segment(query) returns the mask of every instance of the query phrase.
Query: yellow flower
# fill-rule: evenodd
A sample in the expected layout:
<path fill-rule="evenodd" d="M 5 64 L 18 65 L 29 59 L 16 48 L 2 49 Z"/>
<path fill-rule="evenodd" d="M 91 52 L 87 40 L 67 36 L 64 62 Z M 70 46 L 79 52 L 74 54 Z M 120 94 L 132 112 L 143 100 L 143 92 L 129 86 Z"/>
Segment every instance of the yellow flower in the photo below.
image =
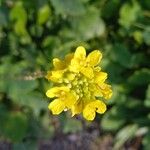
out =
<path fill-rule="evenodd" d="M 89 78 L 92 78 L 94 76 L 93 69 L 94 66 L 97 66 L 100 61 L 102 57 L 102 55 L 100 51 L 96 50 L 95 50 L 92 52 L 86 57 L 86 52 L 84 47 L 80 46 L 76 49 L 74 56 L 74 57 L 71 61 L 70 69 L 71 71 L 79 73 L 80 72 L 84 75 Z"/>
<path fill-rule="evenodd" d="M 102 53 L 100 51 L 96 50 L 93 51 L 86 56 L 86 52 L 84 47 L 80 46 L 76 49 L 75 54 L 71 54 L 67 55 L 63 61 L 57 58 L 53 59 L 54 70 L 48 71 L 48 72 L 46 76 L 47 79 L 53 82 L 54 82 L 54 87 L 50 89 L 46 92 L 46 95 L 50 98 L 54 98 L 54 100 L 50 103 L 48 107 L 52 112 L 54 114 L 59 114 L 63 111 L 65 110 L 69 110 L 72 112 L 72 116 L 76 115 L 77 114 L 83 113 L 83 117 L 88 120 L 92 120 L 96 117 L 96 113 L 102 114 L 106 111 L 106 107 L 105 103 L 101 100 L 98 100 L 102 98 L 106 99 L 110 99 L 112 95 L 112 93 L 111 86 L 105 83 L 105 81 L 107 78 L 107 73 L 101 71 L 101 68 L 98 66 L 100 62 L 102 57 Z"/>
<path fill-rule="evenodd" d="M 52 110 L 53 114 L 57 114 L 61 113 L 64 109 L 69 109 L 73 106 L 71 105 L 74 105 L 76 101 L 76 96 L 69 88 L 64 86 L 65 87 L 54 87 L 50 89 L 46 92 L 47 97 L 52 98 L 56 97 L 56 99 L 51 102 L 48 107 Z"/>
<path fill-rule="evenodd" d="M 61 77 L 62 79 L 63 73 L 67 70 L 65 69 L 69 66 L 68 65 L 73 57 L 73 54 L 71 53 L 67 55 L 66 56 L 64 60 L 64 61 L 59 60 L 61 59 L 55 58 L 54 57 L 53 62 L 54 70 L 52 71 L 48 71 L 46 77 L 47 79 L 52 81 L 55 82 L 61 82 Z"/>
<path fill-rule="evenodd" d="M 83 110 L 83 114 L 84 118 L 86 118 L 88 120 L 93 120 L 95 118 L 96 114 L 96 112 L 102 114 L 106 111 L 106 107 L 105 103 L 101 102 L 103 101 L 98 100 L 94 100 L 94 101 L 87 104 Z"/>

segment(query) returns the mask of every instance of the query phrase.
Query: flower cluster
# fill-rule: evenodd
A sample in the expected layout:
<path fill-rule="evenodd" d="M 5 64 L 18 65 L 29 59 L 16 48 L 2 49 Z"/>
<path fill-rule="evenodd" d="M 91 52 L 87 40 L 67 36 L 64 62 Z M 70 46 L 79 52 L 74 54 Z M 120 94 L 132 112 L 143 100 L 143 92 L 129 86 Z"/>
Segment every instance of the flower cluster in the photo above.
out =
<path fill-rule="evenodd" d="M 101 114 L 105 112 L 106 111 L 106 107 L 105 103 L 99 98 L 109 99 L 112 95 L 112 93 L 111 86 L 104 81 L 107 79 L 107 73 L 101 71 L 101 69 L 98 65 L 102 59 L 102 55 L 100 51 L 99 50 L 95 50 L 86 56 L 86 51 L 84 47 L 80 46 L 78 46 L 74 54 L 68 54 L 63 61 L 57 58 L 53 59 L 54 70 L 48 71 L 46 78 L 54 83 L 54 87 L 53 87 L 46 92 L 47 97 L 55 99 L 50 103 L 48 107 L 52 112 L 54 114 L 59 114 L 63 111 L 67 110 L 71 110 L 73 116 L 77 114 L 83 113 L 83 117 L 88 120 L 92 120 L 96 117 L 96 112 Z"/>

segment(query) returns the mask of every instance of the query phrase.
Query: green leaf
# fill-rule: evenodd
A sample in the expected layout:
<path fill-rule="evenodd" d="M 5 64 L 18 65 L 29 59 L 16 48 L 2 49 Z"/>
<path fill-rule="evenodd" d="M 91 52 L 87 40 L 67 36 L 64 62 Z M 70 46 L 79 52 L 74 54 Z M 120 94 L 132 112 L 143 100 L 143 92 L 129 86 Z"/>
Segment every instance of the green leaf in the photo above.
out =
<path fill-rule="evenodd" d="M 49 18 L 51 15 L 51 11 L 50 7 L 46 4 L 47 5 L 44 5 L 40 8 L 38 12 L 38 16 L 37 21 L 39 25 L 41 25 L 45 23 L 46 23 L 46 22 Z"/>
<path fill-rule="evenodd" d="M 112 55 L 112 53 L 109 54 L 109 55 L 104 58 L 103 57 L 103 61 L 101 63 L 103 69 L 107 72 L 109 76 L 109 80 L 113 82 L 113 83 L 117 83 L 121 82 L 122 79 L 120 75 L 123 71 L 124 69 L 120 64 L 116 64 L 118 63 L 112 61 L 109 57 L 113 56 Z"/>
<path fill-rule="evenodd" d="M 128 4 L 128 2 L 123 5 L 122 6 L 120 10 L 120 14 L 119 23 L 124 27 L 128 29 L 131 25 L 133 25 L 139 16 L 140 14 L 141 16 L 141 8 L 137 1 L 133 0 L 131 5 L 129 2 Z"/>
<path fill-rule="evenodd" d="M 114 149 L 118 150 L 119 149 L 120 149 L 125 142 L 130 139 L 134 137 L 137 130 L 138 130 L 138 126 L 135 124 L 131 125 L 128 125 L 121 129 L 117 134 L 115 140 Z"/>
<path fill-rule="evenodd" d="M 129 77 L 128 82 L 133 85 L 144 85 L 150 83 L 150 70 L 145 68 L 143 68 L 143 69 L 135 71 L 132 76 Z"/>
<path fill-rule="evenodd" d="M 105 25 L 102 19 L 100 18 L 98 10 L 93 7 L 90 7 L 87 11 L 85 15 L 78 17 L 72 17 L 72 19 L 70 20 L 73 31 L 72 31 L 74 35 L 77 39 L 88 40 L 92 38 L 102 36 L 105 32 Z"/>
<path fill-rule="evenodd" d="M 21 106 L 27 106 L 31 108 L 32 108 L 33 111 L 36 116 L 38 116 L 41 110 L 47 108 L 47 102 L 39 92 L 32 91 L 38 86 L 38 82 L 34 80 L 25 80 L 27 81 L 23 80 L 18 80 L 16 81 L 11 81 L 9 84 L 8 90 L 8 94 L 9 98 L 10 98 L 17 104 Z"/>
<path fill-rule="evenodd" d="M 19 35 L 26 35 L 27 33 L 25 25 L 25 23 L 21 21 L 17 21 L 14 26 L 14 28 L 15 32 Z"/>
<path fill-rule="evenodd" d="M 85 13 L 84 7 L 81 1 L 79 0 L 51 0 L 51 2 L 54 8 L 55 8 L 55 12 L 58 14 L 67 15 L 76 16 L 81 15 Z"/>
<path fill-rule="evenodd" d="M 7 10 L 0 6 L 0 27 L 5 26 L 8 24 L 8 14 Z"/>
<path fill-rule="evenodd" d="M 143 33 L 143 38 L 146 44 L 149 45 L 150 45 L 150 27 L 147 27 Z"/>
<path fill-rule="evenodd" d="M 31 92 L 29 93 L 23 94 L 22 96 L 18 98 L 16 102 L 22 106 L 27 106 L 31 108 L 35 116 L 39 116 L 41 111 L 42 110 L 43 110 L 47 109 L 48 103 L 45 98 L 42 97 L 44 96 L 37 92 Z"/>
<path fill-rule="evenodd" d="M 22 2 L 18 2 L 14 4 L 16 5 L 11 9 L 10 16 L 10 20 L 11 20 L 15 22 L 14 27 L 14 31 L 15 29 L 16 34 L 21 35 L 27 35 L 26 25 L 27 21 L 27 15 L 26 11 L 23 6 Z"/>
<path fill-rule="evenodd" d="M 18 100 L 26 94 L 27 94 L 33 90 L 38 86 L 38 82 L 34 80 L 15 80 L 17 81 L 13 80 L 11 81 L 10 81 L 8 89 L 8 96 L 14 100 L 14 101 L 18 99 Z"/>
<path fill-rule="evenodd" d="M 20 20 L 22 22 L 26 23 L 27 21 L 27 15 L 26 11 L 23 6 L 22 2 L 19 2 L 15 3 L 15 4 L 13 8 L 12 7 L 10 14 L 10 18 L 12 21 L 16 21 Z"/>
<path fill-rule="evenodd" d="M 143 146 L 143 150 L 149 150 L 150 146 L 150 130 L 144 137 L 142 141 Z"/>
<path fill-rule="evenodd" d="M 117 130 L 123 125 L 125 121 L 123 117 L 116 113 L 120 113 L 118 112 L 116 107 L 114 107 L 104 115 L 101 121 L 101 125 L 104 130 L 112 131 L 116 131 Z"/>
<path fill-rule="evenodd" d="M 113 18 L 114 20 L 116 16 L 116 13 L 118 13 L 120 2 L 121 1 L 116 0 L 112 0 L 110 1 L 105 2 L 105 5 L 103 0 L 102 2 L 101 0 L 102 6 L 102 11 L 101 12 L 103 17 L 109 19 L 110 19 L 111 22 Z"/>
<path fill-rule="evenodd" d="M 144 102 L 145 106 L 150 107 L 150 83 L 146 91 L 146 98 Z"/>
<path fill-rule="evenodd" d="M 116 103 L 119 103 L 125 100 L 125 95 L 124 94 L 126 90 L 123 86 L 123 85 L 116 84 L 118 85 L 112 84 L 112 88 L 113 94 L 111 98 L 107 103 L 108 105 Z M 119 102 L 118 100 L 119 98 Z"/>
<path fill-rule="evenodd" d="M 110 56 L 113 61 L 117 62 L 121 65 L 125 67 L 130 68 L 131 66 L 132 56 L 130 52 L 126 46 L 122 44 L 118 44 L 120 43 L 116 44 L 115 44 L 111 51 L 111 56 Z"/>
<path fill-rule="evenodd" d="M 12 112 L 14 113 L 10 113 L 4 123 L 5 125 L 5 126 L 2 130 L 2 134 L 6 137 L 12 140 L 13 141 L 20 141 L 25 137 L 27 130 L 28 125 L 27 123 L 27 119 L 25 115 L 19 112 Z"/>
<path fill-rule="evenodd" d="M 25 87 L 21 87 L 21 81 L 23 85 L 24 84 L 28 84 L 30 81 L 26 81 L 21 79 L 24 78 L 25 74 L 24 71 L 25 73 L 28 69 L 27 68 L 29 64 L 29 62 L 24 60 L 21 61 L 16 63 L 12 63 L 12 58 L 10 57 L 3 57 L 2 59 L 1 57 L 2 63 L 0 66 L 0 74 L 1 78 L 0 87 L 0 91 L 7 93 L 9 93 L 9 89 L 11 94 L 12 93 L 14 93 L 10 91 L 16 90 L 17 86 L 19 90 L 20 90 Z M 14 83 L 14 89 L 10 89 L 13 85 Z M 33 80 L 32 82 L 31 80 L 31 85 L 32 83 L 33 82 L 34 82 Z M 30 86 L 34 86 L 34 84 L 34 83 L 33 84 L 33 85 Z M 36 82 L 37 82 L 36 80 L 35 83 Z M 27 86 L 26 88 L 28 88 Z"/>
<path fill-rule="evenodd" d="M 57 38 L 59 37 L 53 36 L 49 36 L 45 37 L 45 38 L 42 43 L 42 46 L 45 47 L 49 47 L 50 49 L 54 49 L 57 45 L 61 45 L 60 41 L 61 40 Z M 52 52 L 52 50 L 49 51 Z"/>
<path fill-rule="evenodd" d="M 137 30 L 137 32 L 136 30 L 133 34 L 134 39 L 138 42 L 136 43 L 142 44 L 143 40 L 143 37 L 142 32 Z"/>
<path fill-rule="evenodd" d="M 4 122 L 6 119 L 7 121 L 7 117 L 8 113 L 7 115 L 8 112 L 4 104 L 0 103 L 0 124 L 1 122 L 0 131 L 0 135 L 1 133 L 3 128 L 5 127 Z M 1 128 L 2 128 L 2 129 L 1 130 Z"/>

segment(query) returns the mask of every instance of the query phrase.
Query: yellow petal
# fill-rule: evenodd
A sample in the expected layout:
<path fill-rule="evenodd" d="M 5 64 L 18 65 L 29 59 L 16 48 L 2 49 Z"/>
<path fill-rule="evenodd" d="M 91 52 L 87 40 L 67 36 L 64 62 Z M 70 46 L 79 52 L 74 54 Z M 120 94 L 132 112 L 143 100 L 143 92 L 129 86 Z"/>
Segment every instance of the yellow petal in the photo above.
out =
<path fill-rule="evenodd" d="M 96 108 L 96 112 L 102 114 L 106 111 L 107 108 L 106 107 L 105 103 L 99 100 L 96 100 L 92 102 L 91 107 L 95 108 L 94 107 Z"/>
<path fill-rule="evenodd" d="M 79 61 L 75 59 L 72 59 L 71 61 L 71 65 L 69 66 L 69 70 L 73 72 L 77 72 L 75 73 L 79 72 L 80 68 L 81 68 L 80 65 Z"/>
<path fill-rule="evenodd" d="M 107 92 L 106 96 L 105 94 L 104 97 L 106 99 L 110 99 L 112 97 L 113 93 L 111 89 L 110 88 Z"/>
<path fill-rule="evenodd" d="M 69 92 L 70 89 L 69 88 L 64 86 L 65 87 L 54 87 L 50 89 L 46 92 L 47 97 L 53 98 L 54 97 L 58 97 L 58 93 L 59 95 L 62 91 L 67 92 Z"/>
<path fill-rule="evenodd" d="M 59 99 L 56 99 L 54 100 L 50 103 L 48 107 L 52 112 L 54 114 L 60 114 L 65 108 L 65 106 L 63 102 Z"/>
<path fill-rule="evenodd" d="M 86 58 L 86 52 L 84 47 L 80 46 L 76 49 L 74 56 L 75 57 L 71 60 L 71 64 L 69 68 L 71 72 L 72 71 L 77 73 L 81 70 L 79 69 L 84 66 L 85 64 L 86 66 L 86 60 L 85 62 Z"/>
<path fill-rule="evenodd" d="M 95 68 L 94 66 L 94 71 L 99 72 L 101 71 L 101 67 L 97 66 Z"/>
<path fill-rule="evenodd" d="M 91 108 L 88 104 L 83 110 L 83 117 L 88 120 L 92 121 L 95 117 L 96 116 L 95 109 Z"/>
<path fill-rule="evenodd" d="M 56 97 L 58 90 L 58 89 L 59 88 L 55 87 L 50 89 L 46 92 L 46 96 L 51 98 Z"/>
<path fill-rule="evenodd" d="M 73 73 L 69 73 L 66 75 L 68 80 L 70 81 L 74 80 L 76 75 Z"/>
<path fill-rule="evenodd" d="M 87 57 L 87 60 L 86 58 L 87 64 L 88 62 L 90 66 L 94 66 L 98 65 L 102 57 L 102 53 L 98 50 L 94 50 L 94 51 L 90 53 Z"/>
<path fill-rule="evenodd" d="M 86 55 L 86 51 L 84 47 L 83 46 L 79 46 L 79 48 L 78 46 L 75 52 L 74 57 L 74 58 L 81 59 L 85 59 Z"/>
<path fill-rule="evenodd" d="M 65 63 L 68 64 L 70 63 L 73 58 L 74 54 L 72 53 L 71 53 L 65 56 Z"/>
<path fill-rule="evenodd" d="M 71 108 L 76 102 L 77 100 L 74 94 L 70 92 L 71 93 L 67 93 L 64 100 L 63 100 L 65 104 L 65 105 L 67 108 Z"/>
<path fill-rule="evenodd" d="M 80 114 L 83 110 L 83 104 L 82 100 L 76 103 L 76 104 L 71 107 L 72 116 L 74 116 L 76 114 Z"/>
<path fill-rule="evenodd" d="M 99 86 L 95 84 L 93 85 L 94 84 L 90 85 L 89 86 L 89 87 L 94 94 L 94 96 L 102 97 L 103 95 Z"/>
<path fill-rule="evenodd" d="M 93 120 L 95 118 L 96 114 L 96 112 L 101 114 L 105 112 L 106 111 L 106 107 L 105 103 L 101 102 L 103 101 L 97 100 L 95 100 L 91 102 L 86 105 L 83 111 L 83 115 L 85 119 L 86 118 L 88 120 Z"/>
<path fill-rule="evenodd" d="M 65 63 L 64 65 L 63 61 L 59 60 L 61 59 L 55 58 L 54 57 L 53 62 L 54 67 L 56 70 L 60 70 L 65 68 Z"/>
<path fill-rule="evenodd" d="M 48 78 L 54 82 L 60 82 L 58 81 L 62 78 L 64 71 L 65 70 L 59 70 L 55 71 L 52 71 L 51 74 L 52 74 L 51 77 Z"/>
<path fill-rule="evenodd" d="M 64 71 L 65 70 L 58 70 L 56 71 L 48 71 L 46 76 L 45 77 L 49 80 L 53 81 L 54 82 L 59 82 L 63 75 Z"/>
<path fill-rule="evenodd" d="M 89 78 L 93 78 L 94 75 L 93 70 L 91 67 L 82 67 L 80 70 L 80 72 L 84 75 Z"/>
<path fill-rule="evenodd" d="M 104 82 L 101 86 L 100 84 L 100 88 L 103 95 L 105 99 L 110 99 L 111 98 L 113 93 L 110 85 L 109 85 L 105 83 Z"/>
<path fill-rule="evenodd" d="M 100 84 L 104 82 L 107 78 L 107 73 L 103 72 L 94 72 L 94 79 L 97 84 Z"/>

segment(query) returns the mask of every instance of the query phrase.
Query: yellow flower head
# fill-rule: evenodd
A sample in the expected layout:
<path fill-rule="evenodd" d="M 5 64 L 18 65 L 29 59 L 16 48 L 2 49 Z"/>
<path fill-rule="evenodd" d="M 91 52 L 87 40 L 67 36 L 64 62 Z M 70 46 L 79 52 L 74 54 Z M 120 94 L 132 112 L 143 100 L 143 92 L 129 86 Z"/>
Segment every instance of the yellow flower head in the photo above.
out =
<path fill-rule="evenodd" d="M 54 83 L 54 87 L 50 89 L 46 92 L 47 97 L 55 99 L 50 103 L 48 107 L 52 112 L 54 114 L 59 114 L 63 111 L 65 110 L 69 110 L 72 112 L 72 116 L 82 113 L 84 118 L 88 120 L 92 120 L 96 117 L 96 112 L 100 114 L 104 113 L 106 111 L 106 107 L 105 103 L 101 100 L 98 100 L 101 98 L 106 99 L 110 99 L 112 95 L 112 93 L 111 86 L 105 83 L 105 81 L 107 78 L 107 73 L 101 71 L 101 68 L 98 66 L 102 58 L 102 54 L 99 50 L 95 50 L 86 56 L 86 51 L 84 47 L 80 46 L 78 46 L 74 54 L 71 54 L 67 55 L 63 61 L 57 58 L 53 59 L 54 70 L 48 71 L 46 78 Z"/>

